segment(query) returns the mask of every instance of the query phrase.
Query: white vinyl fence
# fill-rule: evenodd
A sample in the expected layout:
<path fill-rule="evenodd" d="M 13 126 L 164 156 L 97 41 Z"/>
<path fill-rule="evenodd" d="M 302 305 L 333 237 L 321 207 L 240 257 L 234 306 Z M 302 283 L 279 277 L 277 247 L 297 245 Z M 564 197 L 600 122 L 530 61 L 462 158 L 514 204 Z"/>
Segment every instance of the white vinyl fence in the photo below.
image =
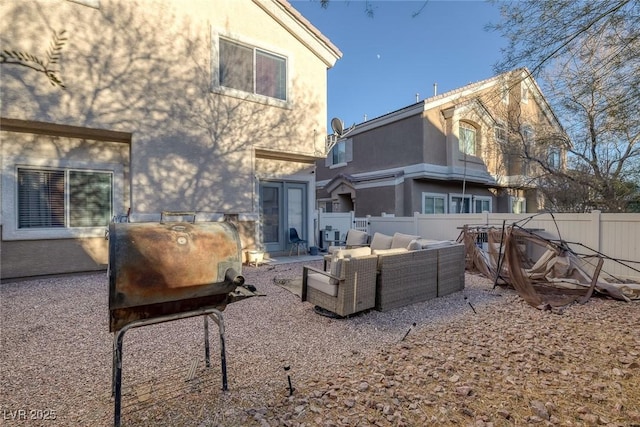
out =
<path fill-rule="evenodd" d="M 390 216 L 355 218 L 352 213 L 319 213 L 320 231 L 328 225 L 340 231 L 342 237 L 351 228 L 363 229 L 371 235 L 378 232 L 390 235 L 396 232 L 418 235 L 425 238 L 437 240 L 456 240 L 462 231 L 463 226 L 493 226 L 497 228 L 514 224 L 524 228 L 535 229 L 537 234 L 553 240 L 562 239 L 577 253 L 590 255 L 598 253 L 623 262 L 605 261 L 604 271 L 615 276 L 640 278 L 640 214 L 623 214 L 594 212 L 579 214 L 556 213 L 522 214 L 485 213 L 479 214 L 416 214 L 412 217 L 396 217 Z"/>

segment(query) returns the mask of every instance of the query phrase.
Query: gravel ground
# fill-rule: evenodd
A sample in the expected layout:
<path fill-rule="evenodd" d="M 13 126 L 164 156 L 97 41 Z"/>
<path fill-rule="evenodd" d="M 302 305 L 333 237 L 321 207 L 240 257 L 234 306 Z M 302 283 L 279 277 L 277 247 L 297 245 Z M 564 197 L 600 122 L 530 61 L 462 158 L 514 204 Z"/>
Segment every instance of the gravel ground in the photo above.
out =
<path fill-rule="evenodd" d="M 205 368 L 202 318 L 192 318 L 129 330 L 124 338 L 122 426 L 394 426 L 461 425 L 465 426 L 538 425 L 585 426 L 589 425 L 640 426 L 640 305 L 599 298 L 555 312 L 541 312 L 525 304 L 512 289 L 492 289 L 492 283 L 481 276 L 467 274 L 465 291 L 384 313 L 372 311 L 347 319 L 332 319 L 315 314 L 312 306 L 273 282 L 301 276 L 303 263 L 243 268 L 247 281 L 265 295 L 229 305 L 224 312 L 229 390 L 222 393 L 218 339 L 211 340 L 212 367 Z M 112 334 L 108 332 L 108 283 L 105 273 L 23 281 L 1 284 L 0 417 L 4 425 L 108 426 L 113 424 L 113 401 L 111 397 Z M 215 323 L 210 325 L 212 338 L 217 334 Z M 321 260 L 309 263 L 320 268 Z M 291 395 L 288 378 L 294 390 Z"/>

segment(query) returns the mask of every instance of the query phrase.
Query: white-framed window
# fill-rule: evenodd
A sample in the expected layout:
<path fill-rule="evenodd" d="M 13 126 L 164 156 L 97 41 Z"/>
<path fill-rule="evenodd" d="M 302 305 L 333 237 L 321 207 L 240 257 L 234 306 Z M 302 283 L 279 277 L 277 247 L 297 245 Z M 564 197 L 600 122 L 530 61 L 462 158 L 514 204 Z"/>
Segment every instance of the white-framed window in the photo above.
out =
<path fill-rule="evenodd" d="M 502 84 L 501 89 L 501 100 L 503 104 L 508 105 L 509 103 L 509 86 L 506 82 Z"/>
<path fill-rule="evenodd" d="M 68 169 L 55 169 L 20 167 L 17 170 L 17 230 L 34 229 L 75 228 L 90 227 L 102 227 L 107 226 L 113 214 L 113 173 L 109 171 L 103 171 Z"/>
<path fill-rule="evenodd" d="M 471 209 L 472 195 L 453 194 L 449 194 L 449 203 L 450 213 L 471 213 Z"/>
<path fill-rule="evenodd" d="M 327 156 L 325 160 L 325 166 L 331 169 L 343 167 L 353 160 L 353 141 L 350 137 L 346 139 L 342 139 L 335 143 Z"/>
<path fill-rule="evenodd" d="M 523 81 L 521 84 L 521 102 L 525 104 L 527 104 L 529 100 L 530 94 L 530 90 L 527 84 Z"/>
<path fill-rule="evenodd" d="M 529 145 L 533 142 L 534 136 L 534 131 L 532 127 L 532 126 L 525 124 L 522 128 L 522 132 L 523 138 L 525 143 Z"/>
<path fill-rule="evenodd" d="M 447 213 L 447 197 L 445 194 L 435 193 L 431 193 L 424 192 L 422 195 L 422 214 L 442 214 Z"/>
<path fill-rule="evenodd" d="M 488 196 L 473 196 L 474 208 L 474 213 L 492 212 L 492 198 Z"/>
<path fill-rule="evenodd" d="M 534 141 L 534 133 L 533 128 L 529 125 L 525 123 L 522 128 L 523 143 L 527 152 L 531 153 L 533 147 Z M 529 159 L 525 157 L 522 164 L 522 170 L 521 172 L 523 176 L 529 176 L 531 173 L 531 163 Z"/>
<path fill-rule="evenodd" d="M 560 149 L 557 147 L 550 147 L 547 154 L 547 159 L 549 167 L 553 169 L 559 169 L 561 165 L 561 156 Z"/>
<path fill-rule="evenodd" d="M 466 122 L 459 122 L 459 148 L 460 152 L 469 155 L 475 155 L 477 146 L 477 135 L 476 128 L 472 125 Z"/>
<path fill-rule="evenodd" d="M 494 128 L 495 139 L 497 143 L 502 144 L 506 143 L 507 141 L 507 133 L 506 124 L 502 121 L 497 121 Z"/>
<path fill-rule="evenodd" d="M 342 140 L 337 142 L 334 146 L 331 151 L 332 159 L 332 165 L 342 164 L 346 164 L 346 140 Z"/>
<path fill-rule="evenodd" d="M 222 87 L 252 94 L 259 95 L 287 102 L 287 58 L 259 48 L 220 37 L 219 40 L 217 79 L 216 85 Z"/>
<path fill-rule="evenodd" d="M 511 196 L 510 199 L 511 211 L 510 213 L 518 214 L 522 213 L 526 213 L 526 199 L 521 197 L 517 197 Z"/>

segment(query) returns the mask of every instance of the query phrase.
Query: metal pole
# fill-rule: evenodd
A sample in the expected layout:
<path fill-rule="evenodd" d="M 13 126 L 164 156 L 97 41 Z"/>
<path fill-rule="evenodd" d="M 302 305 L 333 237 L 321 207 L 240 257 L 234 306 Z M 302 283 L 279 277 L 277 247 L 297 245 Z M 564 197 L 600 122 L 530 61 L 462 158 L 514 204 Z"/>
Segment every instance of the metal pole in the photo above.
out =
<path fill-rule="evenodd" d="M 208 318 L 207 316 L 203 316 L 204 320 L 204 332 L 205 354 L 205 361 L 206 367 L 210 367 L 210 352 L 209 337 Z"/>
<path fill-rule="evenodd" d="M 219 328 L 220 342 L 221 361 L 222 377 L 222 390 L 227 392 L 228 388 L 227 378 L 226 355 L 226 349 L 225 336 L 224 321 L 222 313 L 218 310 L 213 310 L 209 315 L 217 324 Z"/>
<path fill-rule="evenodd" d="M 116 333 L 115 340 L 116 344 L 114 361 L 115 359 L 115 364 L 114 383 L 113 387 L 114 391 L 114 427 L 120 427 L 121 419 L 121 405 L 122 383 L 122 355 L 123 339 L 125 330 L 121 330 Z"/>

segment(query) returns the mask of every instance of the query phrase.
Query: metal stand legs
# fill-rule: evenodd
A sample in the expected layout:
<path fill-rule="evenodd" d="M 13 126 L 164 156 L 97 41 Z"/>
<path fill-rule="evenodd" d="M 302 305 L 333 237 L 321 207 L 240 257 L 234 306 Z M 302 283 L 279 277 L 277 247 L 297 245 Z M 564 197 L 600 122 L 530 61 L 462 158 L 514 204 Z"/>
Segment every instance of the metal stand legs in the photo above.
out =
<path fill-rule="evenodd" d="M 222 390 L 227 392 L 228 388 L 226 366 L 226 347 L 224 334 L 225 332 L 222 314 L 218 310 L 217 313 L 212 313 L 204 317 L 205 341 L 205 356 L 206 366 L 210 368 L 210 352 L 209 345 L 208 322 L 208 316 L 217 324 L 219 329 L 221 358 L 222 380 Z"/>
<path fill-rule="evenodd" d="M 126 325 L 115 333 L 113 347 L 112 384 L 112 396 L 114 396 L 114 427 L 120 427 L 121 419 L 122 375 L 122 354 L 124 334 L 130 329 L 169 321 L 198 316 L 200 315 L 204 316 L 204 328 L 205 358 L 206 366 L 210 368 L 210 352 L 209 343 L 208 320 L 209 317 L 217 323 L 219 329 L 221 353 L 222 381 L 222 391 L 228 391 L 226 364 L 226 356 L 224 332 L 224 323 L 222 314 L 218 309 L 212 308 L 203 309 L 136 321 Z"/>

